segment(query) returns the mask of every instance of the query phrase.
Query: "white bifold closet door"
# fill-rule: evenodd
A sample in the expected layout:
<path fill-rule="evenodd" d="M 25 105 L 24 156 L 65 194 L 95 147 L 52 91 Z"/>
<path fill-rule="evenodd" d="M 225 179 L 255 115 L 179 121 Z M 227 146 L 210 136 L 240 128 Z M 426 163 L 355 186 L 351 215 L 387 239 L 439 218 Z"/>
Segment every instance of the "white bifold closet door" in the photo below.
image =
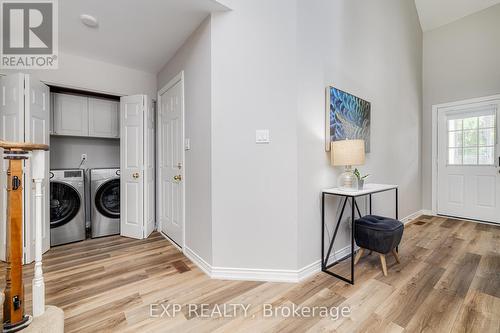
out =
<path fill-rule="evenodd" d="M 120 104 L 120 122 L 121 126 L 120 153 L 120 166 L 121 170 L 120 183 L 120 202 L 121 236 L 139 239 L 146 238 L 152 233 L 155 227 L 155 192 L 154 187 L 155 183 L 154 152 L 154 112 L 153 105 L 146 95 L 122 96 Z"/>
<path fill-rule="evenodd" d="M 18 73 L 0 77 L 0 138 L 7 141 L 24 142 L 31 142 L 49 144 L 50 94 L 48 86 L 28 75 Z M 34 185 L 32 181 L 32 175 L 31 160 L 25 160 L 24 165 L 24 176 L 23 183 L 24 191 L 23 213 L 24 229 L 24 262 L 29 263 L 34 260 L 35 250 L 35 210 Z M 6 187 L 8 162 L 2 158 L 0 172 L 0 202 L 1 206 L 0 217 L 0 260 L 5 260 L 6 238 L 6 223 L 7 213 L 6 208 L 7 196 Z M 49 170 L 49 152 L 45 152 L 45 168 L 47 175 L 42 185 L 43 196 L 42 241 L 42 248 L 45 253 L 50 247 L 49 184 L 48 174 Z"/>

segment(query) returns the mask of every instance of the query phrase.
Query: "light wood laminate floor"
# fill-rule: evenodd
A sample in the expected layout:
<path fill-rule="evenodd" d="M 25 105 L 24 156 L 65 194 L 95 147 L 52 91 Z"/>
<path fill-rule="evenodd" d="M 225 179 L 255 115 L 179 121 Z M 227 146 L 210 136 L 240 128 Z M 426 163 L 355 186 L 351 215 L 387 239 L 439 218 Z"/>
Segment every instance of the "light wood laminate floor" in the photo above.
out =
<path fill-rule="evenodd" d="M 365 255 L 356 268 L 356 284 L 351 286 L 321 272 L 299 284 L 211 280 L 157 232 L 148 239 L 141 241 L 118 237 L 110 237 L 71 244 L 51 249 L 44 257 L 47 303 L 61 307 L 65 313 L 66 332 L 306 332 L 500 332 L 500 227 L 437 217 L 423 216 L 406 226 L 400 250 L 401 264 L 397 265 L 392 256 L 388 256 L 388 276 L 384 277 L 380 269 L 378 255 Z M 215 304 L 251 304 L 247 317 L 206 319 L 189 315 L 185 306 L 175 318 L 150 318 L 151 303 L 174 304 L 211 304 L 213 310 Z M 263 318 L 262 303 L 277 306 L 348 306 L 351 310 L 350 316 L 337 320 L 316 316 L 312 318 Z M 31 281 L 33 274 L 33 265 L 25 266 L 26 310 L 31 313 Z M 343 263 L 334 269 L 338 272 L 349 273 L 349 264 Z M 0 282 L 3 288 L 4 267 L 2 263 Z"/>

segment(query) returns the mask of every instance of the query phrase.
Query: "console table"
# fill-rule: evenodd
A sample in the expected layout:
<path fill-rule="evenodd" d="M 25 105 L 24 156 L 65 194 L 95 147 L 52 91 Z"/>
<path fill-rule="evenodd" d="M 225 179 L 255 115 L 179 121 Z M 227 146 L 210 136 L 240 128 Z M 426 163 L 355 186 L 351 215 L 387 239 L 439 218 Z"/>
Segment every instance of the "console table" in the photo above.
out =
<path fill-rule="evenodd" d="M 321 265 L 322 271 L 351 284 L 354 284 L 354 242 L 355 214 L 358 213 L 360 218 L 362 215 L 356 202 L 356 198 L 365 196 L 369 196 L 369 213 L 372 214 L 372 195 L 383 192 L 394 190 L 395 192 L 395 216 L 398 220 L 398 185 L 376 184 L 366 184 L 362 190 L 355 190 L 351 191 L 337 188 L 326 189 L 322 190 L 322 229 L 321 254 L 322 258 Z M 350 254 L 330 264 L 328 262 L 347 203 L 350 198 L 351 204 L 351 252 Z M 336 225 L 333 236 L 329 244 L 328 250 L 325 257 L 325 196 L 337 196 L 342 198 L 342 209 Z M 342 276 L 332 272 L 328 271 L 328 269 L 340 263 L 351 256 L 351 279 Z"/>

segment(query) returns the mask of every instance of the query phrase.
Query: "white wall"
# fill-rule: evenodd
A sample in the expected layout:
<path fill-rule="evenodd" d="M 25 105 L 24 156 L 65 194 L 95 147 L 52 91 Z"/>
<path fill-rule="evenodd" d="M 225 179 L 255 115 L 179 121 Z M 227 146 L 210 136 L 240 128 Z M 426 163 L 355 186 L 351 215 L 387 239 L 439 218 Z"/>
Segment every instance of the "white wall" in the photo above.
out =
<path fill-rule="evenodd" d="M 241 268 L 282 269 L 295 269 L 297 265 L 297 170 L 296 81 L 296 7 L 293 0 L 236 0 L 231 2 L 232 12 L 212 14 L 212 182 L 213 216 L 213 254 L 215 266 Z M 271 144 L 259 145 L 255 143 L 255 129 L 270 129 Z"/>
<path fill-rule="evenodd" d="M 420 142 L 422 86 L 422 34 L 413 1 L 389 0 L 366 1 L 362 0 L 298 0 L 298 41 L 299 45 L 298 74 L 298 211 L 298 246 L 299 268 L 307 265 L 320 259 L 321 225 L 320 189 L 335 186 L 341 169 L 330 167 L 329 154 L 324 151 L 325 103 L 325 86 L 332 85 L 371 102 L 371 152 L 367 156 L 366 165 L 360 167 L 363 173 L 371 174 L 368 182 L 396 184 L 400 185 L 400 218 L 421 210 L 421 187 Z M 394 193 L 374 197 L 374 213 L 394 216 Z M 349 244 L 349 224 L 345 223 L 340 230 L 337 250 Z M 330 200 L 326 204 L 330 208 L 327 220 L 331 231 L 336 218 L 338 201 Z M 350 209 L 346 209 L 348 219 Z"/>
<path fill-rule="evenodd" d="M 212 264 L 212 249 L 211 162 L 211 41 L 210 18 L 207 18 L 189 38 L 176 54 L 163 68 L 158 75 L 158 90 L 164 86 L 183 69 L 185 84 L 185 136 L 190 139 L 191 149 L 186 154 L 186 178 L 185 182 L 186 190 L 186 246 L 196 253 L 208 263 Z"/>
<path fill-rule="evenodd" d="M 87 168 L 120 167 L 120 155 L 119 151 L 120 143 L 118 139 L 87 138 L 58 136 L 50 136 L 50 143 L 51 148 L 50 159 L 50 167 L 54 169 L 69 168 L 78 168 L 79 166 L 82 154 L 87 154 L 87 163 L 82 167 Z"/>
<path fill-rule="evenodd" d="M 232 0 L 232 12 L 213 14 L 211 20 L 205 22 L 158 75 L 159 89 L 183 68 L 186 76 L 186 127 L 193 149 L 187 152 L 187 196 L 187 245 L 215 268 L 227 268 L 295 271 L 320 259 L 320 189 L 336 185 L 338 170 L 329 166 L 329 155 L 324 150 L 325 86 L 332 84 L 372 102 L 372 150 L 362 171 L 372 173 L 371 182 L 400 184 L 400 217 L 421 210 L 421 176 L 420 153 L 422 83 L 422 35 L 413 1 L 381 0 L 369 2 L 358 0 L 258 0 L 252 1 Z M 394 193 L 374 199 L 375 213 L 390 215 L 394 213 Z M 255 144 L 256 129 L 270 129 L 271 144 Z"/>
<path fill-rule="evenodd" d="M 500 5 L 496 5 L 485 10 L 459 20 L 424 34 L 424 88 L 422 158 L 423 168 L 423 204 L 426 209 L 432 209 L 431 195 L 432 187 L 431 153 L 432 149 L 432 105 L 477 97 L 489 96 L 500 93 Z"/>
<path fill-rule="evenodd" d="M 72 88 L 90 91 L 104 92 L 113 95 L 124 95 L 147 94 L 153 97 L 156 95 L 156 75 L 116 65 L 69 54 L 59 53 L 59 69 L 55 70 L 39 70 L 21 71 L 30 74 L 47 83 Z M 18 70 L 1 70 L 0 73 L 5 74 L 19 72 Z"/>

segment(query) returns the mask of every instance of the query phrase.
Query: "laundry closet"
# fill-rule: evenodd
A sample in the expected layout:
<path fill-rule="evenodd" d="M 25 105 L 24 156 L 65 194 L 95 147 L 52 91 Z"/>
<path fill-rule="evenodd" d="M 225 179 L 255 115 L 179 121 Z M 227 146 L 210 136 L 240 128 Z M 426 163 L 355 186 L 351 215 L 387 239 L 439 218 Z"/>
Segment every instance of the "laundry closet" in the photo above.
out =
<path fill-rule="evenodd" d="M 50 132 L 50 198 L 51 242 L 52 246 L 83 240 L 89 237 L 99 237 L 120 234 L 120 138 L 119 113 L 120 97 L 59 88 L 51 86 L 50 91 L 51 109 Z"/>
<path fill-rule="evenodd" d="M 118 96 L 45 84 L 25 74 L 14 74 L 0 77 L 1 89 L 5 91 L 0 112 L 0 125 L 7 130 L 1 132 L 1 139 L 9 141 L 34 141 L 48 143 L 51 149 L 46 155 L 47 182 L 43 186 L 45 214 L 43 218 L 44 252 L 52 247 L 93 238 L 119 235 L 141 239 L 149 236 L 155 227 L 155 162 L 154 158 L 155 122 L 154 104 L 146 95 Z M 33 193 L 30 186 L 25 186 L 24 206 L 25 262 L 31 262 L 34 224 L 31 215 L 32 211 Z M 4 260 L 5 239 L 0 239 L 0 260 Z M 30 183 L 29 160 L 24 171 L 26 183 Z M 5 220 L 2 215 L 0 228 L 5 231 Z M 4 202 L 6 196 L 3 190 L 0 195 L 0 201 Z M 2 172 L 6 173 L 6 166 L 3 162 Z"/>

